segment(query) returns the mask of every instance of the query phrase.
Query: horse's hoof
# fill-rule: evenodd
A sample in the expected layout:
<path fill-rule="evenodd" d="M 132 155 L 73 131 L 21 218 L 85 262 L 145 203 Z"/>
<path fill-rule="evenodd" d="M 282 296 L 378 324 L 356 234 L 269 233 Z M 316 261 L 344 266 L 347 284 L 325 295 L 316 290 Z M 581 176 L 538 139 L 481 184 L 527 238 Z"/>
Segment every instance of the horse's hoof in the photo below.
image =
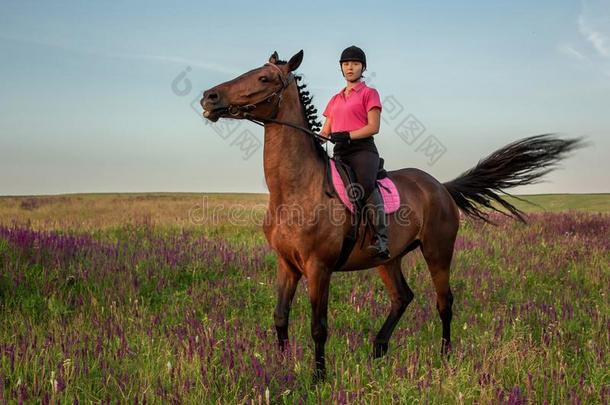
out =
<path fill-rule="evenodd" d="M 279 350 L 282 354 L 286 352 L 289 341 L 287 340 L 280 340 L 278 343 L 278 348 Z"/>
<path fill-rule="evenodd" d="M 325 370 L 317 369 L 313 372 L 312 377 L 312 382 L 314 385 L 320 383 L 324 382 L 326 378 L 326 374 Z"/>
<path fill-rule="evenodd" d="M 445 357 L 449 357 L 451 353 L 452 349 L 451 343 L 449 342 L 444 341 L 442 342 L 441 351 L 441 356 Z"/>
<path fill-rule="evenodd" d="M 387 353 L 388 349 L 388 343 L 375 343 L 374 346 L 373 354 L 373 358 L 376 359 L 383 357 Z"/>

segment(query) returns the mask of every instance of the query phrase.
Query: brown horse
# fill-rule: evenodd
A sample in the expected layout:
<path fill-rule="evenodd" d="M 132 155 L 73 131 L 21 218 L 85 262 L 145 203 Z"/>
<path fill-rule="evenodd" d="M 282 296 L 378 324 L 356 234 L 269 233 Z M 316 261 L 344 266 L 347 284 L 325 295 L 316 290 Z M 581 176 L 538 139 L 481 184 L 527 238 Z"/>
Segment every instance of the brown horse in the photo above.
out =
<path fill-rule="evenodd" d="M 370 257 L 359 242 L 341 268 L 334 268 L 345 237 L 351 227 L 350 214 L 337 197 L 324 193 L 325 173 L 328 156 L 317 139 L 320 126 L 305 85 L 296 84 L 302 78 L 292 73 L 302 63 L 303 53 L 302 49 L 287 62 L 279 60 L 277 52 L 273 52 L 267 63 L 204 92 L 201 102 L 205 117 L 214 122 L 220 118 L 247 119 L 264 125 L 264 175 L 271 196 L 263 227 L 268 242 L 278 256 L 278 300 L 274 315 L 279 346 L 282 351 L 288 340 L 288 322 L 291 303 L 300 278 L 305 275 L 312 311 L 311 332 L 315 345 L 315 379 L 325 378 L 325 343 L 327 339 L 327 306 L 331 276 L 334 271 L 350 271 L 376 268 L 391 297 L 391 310 L 374 341 L 373 353 L 376 358 L 387 353 L 389 339 L 397 323 L 414 296 L 401 271 L 401 258 L 411 251 L 420 248 L 429 269 L 437 294 L 437 307 L 442 323 L 442 354 L 448 353 L 451 347 L 450 328 L 453 298 L 449 282 L 450 267 L 460 220 L 459 207 L 469 216 L 487 220 L 484 208 L 496 210 L 498 204 L 508 210 L 508 215 L 524 221 L 522 212 L 498 195 L 505 188 L 532 183 L 550 170 L 566 153 L 581 145 L 581 139 L 563 140 L 548 134 L 529 137 L 501 148 L 455 179 L 443 184 L 425 172 L 414 168 L 407 168 L 387 172 L 399 190 L 402 207 L 387 220 L 391 258 L 387 260 Z M 368 246 L 371 235 L 360 232 Z"/>

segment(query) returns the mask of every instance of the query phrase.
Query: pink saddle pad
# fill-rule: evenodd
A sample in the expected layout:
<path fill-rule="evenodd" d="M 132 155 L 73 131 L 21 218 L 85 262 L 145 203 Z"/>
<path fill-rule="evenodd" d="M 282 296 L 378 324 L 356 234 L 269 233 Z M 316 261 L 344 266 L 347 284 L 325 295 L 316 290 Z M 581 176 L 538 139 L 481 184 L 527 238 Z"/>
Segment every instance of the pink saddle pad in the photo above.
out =
<path fill-rule="evenodd" d="M 388 177 L 376 180 L 384 202 L 384 209 L 386 214 L 395 212 L 400 207 L 400 197 L 396 187 L 392 180 Z M 330 160 L 332 180 L 334 188 L 343 204 L 353 213 L 354 209 L 353 205 L 348 196 L 346 188 L 333 160 Z"/>

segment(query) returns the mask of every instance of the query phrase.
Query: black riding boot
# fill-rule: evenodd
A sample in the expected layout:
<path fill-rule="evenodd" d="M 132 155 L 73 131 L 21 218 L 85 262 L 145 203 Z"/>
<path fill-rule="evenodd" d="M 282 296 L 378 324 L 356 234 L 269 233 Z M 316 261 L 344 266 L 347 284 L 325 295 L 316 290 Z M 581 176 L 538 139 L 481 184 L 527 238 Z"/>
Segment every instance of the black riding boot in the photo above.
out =
<path fill-rule="evenodd" d="M 374 256 L 384 259 L 390 259 L 390 254 L 388 245 L 387 222 L 384 206 L 383 199 L 379 190 L 376 186 L 369 196 L 367 203 L 374 212 L 374 226 L 376 231 L 374 237 L 374 244 L 368 246 L 366 250 Z"/>

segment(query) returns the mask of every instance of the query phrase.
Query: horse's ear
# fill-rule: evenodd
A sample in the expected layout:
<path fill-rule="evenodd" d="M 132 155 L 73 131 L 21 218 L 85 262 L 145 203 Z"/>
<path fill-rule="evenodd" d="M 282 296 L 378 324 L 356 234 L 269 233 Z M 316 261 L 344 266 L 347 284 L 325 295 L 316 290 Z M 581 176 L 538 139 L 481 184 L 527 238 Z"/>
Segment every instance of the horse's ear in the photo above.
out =
<path fill-rule="evenodd" d="M 300 65 L 302 63 L 303 57 L 303 50 L 300 50 L 298 53 L 291 57 L 288 63 L 288 71 L 293 71 L 297 69 Z"/>
<path fill-rule="evenodd" d="M 269 63 L 276 64 L 279 59 L 279 57 L 277 51 L 273 51 L 275 52 L 270 56 L 269 61 Z"/>

